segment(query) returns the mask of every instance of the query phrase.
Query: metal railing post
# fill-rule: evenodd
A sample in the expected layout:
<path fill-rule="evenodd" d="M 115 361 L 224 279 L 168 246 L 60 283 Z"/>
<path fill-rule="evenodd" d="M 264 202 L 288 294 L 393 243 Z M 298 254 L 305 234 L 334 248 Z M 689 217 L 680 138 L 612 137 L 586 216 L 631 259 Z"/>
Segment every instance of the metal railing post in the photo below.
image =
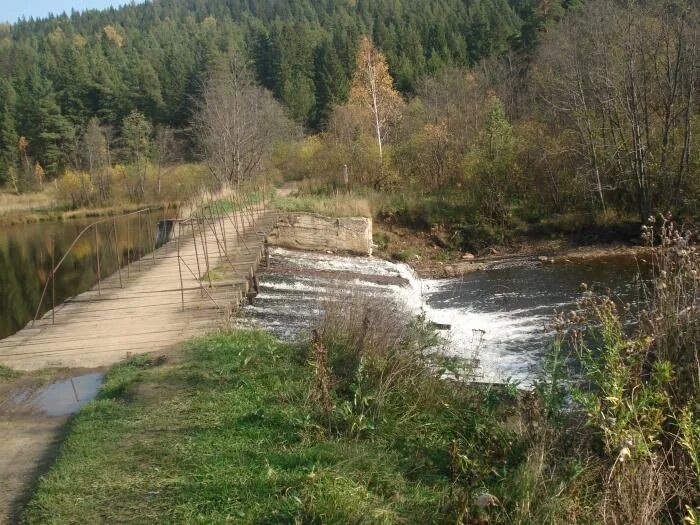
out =
<path fill-rule="evenodd" d="M 55 290 L 55 273 L 54 275 L 55 268 L 55 237 L 52 241 L 51 264 L 51 271 L 50 278 L 52 282 L 52 324 L 55 324 L 56 293 Z"/>
<path fill-rule="evenodd" d="M 198 276 L 197 278 L 201 289 L 201 277 L 202 279 L 200 263 L 198 256 L 198 251 L 196 237 L 193 225 L 191 224 L 192 235 L 195 253 L 196 259 L 197 268 Z M 203 296 L 203 294 L 201 290 L 200 291 L 200 295 Z"/>
<path fill-rule="evenodd" d="M 130 277 L 130 253 L 131 249 L 130 244 L 130 228 L 129 221 L 127 218 L 126 225 L 126 232 L 127 254 L 127 260 L 126 264 L 127 272 L 127 281 Z"/>
<path fill-rule="evenodd" d="M 177 248 L 177 255 L 179 275 L 180 282 L 181 288 L 181 299 L 182 311 L 184 312 L 185 307 L 184 306 L 184 288 L 183 284 L 181 264 L 180 247 L 181 225 L 181 221 L 178 221 L 178 225 Z"/>
<path fill-rule="evenodd" d="M 141 228 L 142 230 L 141 212 L 139 211 L 137 215 L 138 217 L 138 237 L 137 235 L 138 241 L 137 239 L 138 245 L 138 252 L 137 252 L 139 256 L 138 263 L 138 267 L 139 273 L 141 270 L 141 250 L 143 245 L 142 242 L 142 235 Z"/>
<path fill-rule="evenodd" d="M 100 249 L 98 232 L 97 225 L 94 226 L 96 249 L 96 267 L 97 275 L 98 295 L 101 295 L 101 278 L 100 255 Z"/>
<path fill-rule="evenodd" d="M 113 219 L 113 231 L 114 235 L 115 255 L 117 258 L 117 266 L 120 284 L 120 288 L 123 288 L 122 273 L 121 274 L 122 258 L 119 249 L 117 233 L 117 228 L 116 219 Z"/>

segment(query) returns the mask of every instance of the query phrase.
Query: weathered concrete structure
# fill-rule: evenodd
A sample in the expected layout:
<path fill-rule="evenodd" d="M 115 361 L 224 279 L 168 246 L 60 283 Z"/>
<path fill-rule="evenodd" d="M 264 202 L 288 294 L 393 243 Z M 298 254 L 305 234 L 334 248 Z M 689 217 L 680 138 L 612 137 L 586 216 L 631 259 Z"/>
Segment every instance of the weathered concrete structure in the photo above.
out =
<path fill-rule="evenodd" d="M 357 217 L 332 218 L 310 213 L 294 212 L 280 213 L 276 229 L 269 235 L 269 245 L 309 251 L 333 251 L 337 253 L 346 253 L 367 256 L 372 255 L 372 222 L 371 218 Z"/>

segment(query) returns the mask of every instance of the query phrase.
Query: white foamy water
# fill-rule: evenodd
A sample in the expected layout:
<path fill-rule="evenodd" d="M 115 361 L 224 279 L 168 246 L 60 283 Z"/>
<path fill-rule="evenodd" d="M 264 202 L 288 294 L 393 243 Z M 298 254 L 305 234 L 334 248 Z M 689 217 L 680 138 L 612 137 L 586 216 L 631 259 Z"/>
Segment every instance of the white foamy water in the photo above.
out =
<path fill-rule="evenodd" d="M 471 274 L 461 279 L 436 280 L 418 278 L 408 265 L 370 258 L 348 257 L 274 249 L 271 253 L 272 268 L 260 278 L 260 293 L 253 306 L 246 308 L 247 317 L 244 323 L 262 325 L 280 337 L 288 339 L 306 335 L 321 314 L 321 303 L 329 300 L 342 302 L 357 294 L 388 298 L 387 304 L 397 304 L 415 314 L 424 314 L 429 321 L 450 326 L 449 331 L 442 332 L 446 340 L 446 351 L 465 357 L 479 359 L 481 379 L 488 382 L 516 381 L 525 386 L 530 385 L 539 372 L 544 354 L 551 344 L 552 336 L 544 330 L 556 310 L 561 310 L 574 302 L 579 295 L 579 282 L 596 282 L 612 287 L 628 281 L 627 273 L 621 277 L 619 268 L 587 265 L 510 267 L 491 271 Z"/>

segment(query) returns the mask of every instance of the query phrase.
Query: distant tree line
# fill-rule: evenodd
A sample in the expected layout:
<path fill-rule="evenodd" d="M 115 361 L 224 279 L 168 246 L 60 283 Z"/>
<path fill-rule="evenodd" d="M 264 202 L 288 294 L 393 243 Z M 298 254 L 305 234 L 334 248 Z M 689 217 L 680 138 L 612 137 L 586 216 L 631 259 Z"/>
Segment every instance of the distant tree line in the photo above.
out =
<path fill-rule="evenodd" d="M 0 26 L 0 183 L 23 174 L 31 179 L 38 165 L 47 177 L 57 176 L 70 166 L 92 118 L 96 118 L 121 141 L 123 121 L 136 109 L 153 127 L 166 126 L 175 130 L 189 130 L 193 110 L 212 71 L 234 51 L 246 55 L 255 79 L 282 103 L 289 116 L 308 129 L 319 129 L 325 125 L 332 107 L 347 100 L 360 37 L 367 35 L 384 54 L 398 91 L 405 95 L 415 92 L 420 78 L 455 65 L 470 66 L 489 55 L 515 49 L 525 52 L 535 45 L 543 19 L 556 15 L 561 6 L 538 0 L 365 0 L 340 2 L 329 0 L 164 0 L 119 8 L 66 15 Z"/>

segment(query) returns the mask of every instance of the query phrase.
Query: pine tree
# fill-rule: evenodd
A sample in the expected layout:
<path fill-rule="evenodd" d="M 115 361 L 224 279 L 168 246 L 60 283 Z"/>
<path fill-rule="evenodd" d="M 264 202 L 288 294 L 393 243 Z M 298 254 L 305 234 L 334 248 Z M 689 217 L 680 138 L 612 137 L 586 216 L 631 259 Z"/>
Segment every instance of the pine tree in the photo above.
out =
<path fill-rule="evenodd" d="M 10 177 L 10 171 L 16 169 L 18 153 L 17 147 L 19 139 L 16 129 L 14 114 L 16 99 L 16 95 L 10 83 L 5 80 L 0 80 L 0 100 L 4 101 L 4 105 L 0 109 L 0 184 L 7 182 Z"/>
<path fill-rule="evenodd" d="M 349 87 L 348 79 L 334 46 L 330 40 L 324 40 L 315 53 L 315 85 L 316 101 L 315 114 L 311 125 L 317 129 L 325 123 L 333 106 L 344 102 L 347 98 Z"/>
<path fill-rule="evenodd" d="M 124 120 L 122 128 L 123 158 L 128 163 L 136 163 L 147 160 L 151 153 L 153 127 L 143 114 L 134 109 Z"/>
<path fill-rule="evenodd" d="M 58 175 L 67 164 L 71 156 L 75 129 L 68 119 L 63 115 L 50 81 L 44 78 L 35 70 L 29 78 L 27 87 L 28 97 L 20 102 L 20 113 L 23 124 L 22 129 L 26 131 L 26 136 L 30 145 L 32 155 L 37 162 L 41 163 L 48 175 Z"/>

